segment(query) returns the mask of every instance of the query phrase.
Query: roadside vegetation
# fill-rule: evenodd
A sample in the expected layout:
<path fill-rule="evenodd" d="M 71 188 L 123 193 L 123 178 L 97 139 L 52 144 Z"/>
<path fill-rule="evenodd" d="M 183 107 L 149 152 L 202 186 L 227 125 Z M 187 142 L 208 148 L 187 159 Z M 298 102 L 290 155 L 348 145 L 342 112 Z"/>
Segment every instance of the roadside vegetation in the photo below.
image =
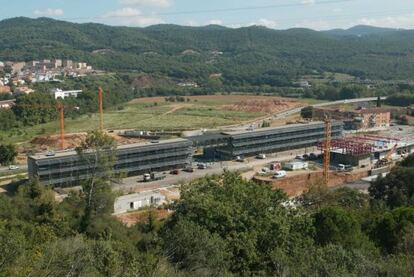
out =
<path fill-rule="evenodd" d="M 60 203 L 55 201 L 52 190 L 34 181 L 22 186 L 12 195 L 0 194 L 0 275 L 11 276 L 33 275 L 38 276 L 258 276 L 412 276 L 414 272 L 414 215 L 413 200 L 414 188 L 411 181 L 414 170 L 413 156 L 408 157 L 385 178 L 381 178 L 371 186 L 369 196 L 348 188 L 329 190 L 321 186 L 312 186 L 306 194 L 291 203 L 283 191 L 273 190 L 267 185 L 244 180 L 236 173 L 225 172 L 222 176 L 210 176 L 181 187 L 181 200 L 167 206 L 173 213 L 168 219 L 158 220 L 150 210 L 144 220 L 132 227 L 126 227 L 111 216 L 114 198 L 109 182 L 114 176 L 110 169 L 114 161 L 114 142 L 108 137 L 98 132 L 90 133 L 78 151 L 79 155 L 94 166 L 95 172 L 90 179 L 81 183 L 83 189 L 79 192 L 73 192 Z M 84 150 L 93 148 L 98 154 L 92 157 Z"/>

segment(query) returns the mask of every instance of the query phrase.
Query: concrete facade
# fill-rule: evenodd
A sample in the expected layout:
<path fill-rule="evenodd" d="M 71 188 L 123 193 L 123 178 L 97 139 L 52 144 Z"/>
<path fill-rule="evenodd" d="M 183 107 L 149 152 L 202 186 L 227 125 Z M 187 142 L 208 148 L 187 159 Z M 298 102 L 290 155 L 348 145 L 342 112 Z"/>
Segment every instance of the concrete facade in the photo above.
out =
<path fill-rule="evenodd" d="M 174 139 L 162 141 L 155 143 L 141 143 L 118 146 L 116 154 L 116 161 L 114 167 L 114 172 L 128 176 L 137 176 L 145 173 L 170 170 L 185 167 L 192 162 L 192 142 L 182 139 Z M 28 164 L 29 178 L 34 179 L 38 178 L 44 185 L 59 186 L 64 186 L 79 185 L 79 182 L 89 178 L 93 172 L 93 168 L 80 158 L 75 151 L 66 151 L 64 152 L 58 152 L 53 156 L 48 156 L 44 154 L 37 154 L 28 157 Z"/>
<path fill-rule="evenodd" d="M 307 124 L 296 124 L 283 126 L 279 127 L 263 128 L 250 131 L 231 132 L 223 133 L 228 136 L 228 142 L 226 146 L 215 148 L 218 155 L 224 159 L 233 159 L 238 156 L 253 156 L 262 153 L 266 153 L 279 152 L 288 150 L 308 147 L 317 145 L 317 143 L 323 141 L 325 137 L 325 124 L 322 122 L 314 122 Z M 332 125 L 332 138 L 334 139 L 342 136 L 343 128 L 343 124 L 335 120 Z"/>

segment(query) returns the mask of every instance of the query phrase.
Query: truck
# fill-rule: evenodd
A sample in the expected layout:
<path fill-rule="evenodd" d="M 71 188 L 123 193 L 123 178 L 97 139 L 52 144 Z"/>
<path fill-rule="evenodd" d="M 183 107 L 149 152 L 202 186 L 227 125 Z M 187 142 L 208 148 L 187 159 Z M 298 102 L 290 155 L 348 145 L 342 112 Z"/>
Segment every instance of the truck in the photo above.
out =
<path fill-rule="evenodd" d="M 341 172 L 349 172 L 353 171 L 353 167 L 350 165 L 338 164 L 337 170 Z"/>
<path fill-rule="evenodd" d="M 153 173 L 148 173 L 144 174 L 143 179 L 144 182 L 148 182 L 160 180 L 164 179 L 167 177 L 163 174 L 161 173 L 151 172 Z"/>

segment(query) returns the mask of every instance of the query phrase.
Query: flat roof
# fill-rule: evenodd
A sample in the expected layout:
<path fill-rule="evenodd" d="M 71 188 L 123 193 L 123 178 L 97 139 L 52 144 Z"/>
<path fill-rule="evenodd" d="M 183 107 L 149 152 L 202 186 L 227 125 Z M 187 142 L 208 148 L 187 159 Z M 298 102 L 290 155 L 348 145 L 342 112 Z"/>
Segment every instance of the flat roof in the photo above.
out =
<path fill-rule="evenodd" d="M 134 200 L 136 201 L 141 199 L 148 198 L 152 196 L 159 197 L 165 197 L 158 191 L 145 191 L 147 192 L 135 193 L 129 194 L 120 196 L 116 198 L 115 202 L 120 201 L 129 201 L 127 200 L 134 201 Z"/>
<path fill-rule="evenodd" d="M 155 143 L 150 141 L 131 144 L 121 145 L 117 146 L 117 150 L 123 150 L 127 149 L 143 147 L 148 146 L 163 145 L 182 142 L 190 142 L 189 140 L 180 138 L 175 138 L 177 139 L 162 140 L 158 141 Z M 73 156 L 77 154 L 76 150 L 71 149 L 71 150 L 52 152 L 55 154 L 52 156 L 47 156 L 47 152 L 41 153 L 37 153 L 33 155 L 29 155 L 29 157 L 36 160 L 43 159 L 51 159 L 65 157 Z"/>
<path fill-rule="evenodd" d="M 237 135 L 253 133 L 257 133 L 270 131 L 277 130 L 283 130 L 293 128 L 304 127 L 308 126 L 312 126 L 323 125 L 324 127 L 324 122 L 320 121 L 316 121 L 318 122 L 313 122 L 302 124 L 292 124 L 281 126 L 274 127 L 260 128 L 251 130 L 233 131 L 222 132 L 222 134 L 227 135 Z"/>

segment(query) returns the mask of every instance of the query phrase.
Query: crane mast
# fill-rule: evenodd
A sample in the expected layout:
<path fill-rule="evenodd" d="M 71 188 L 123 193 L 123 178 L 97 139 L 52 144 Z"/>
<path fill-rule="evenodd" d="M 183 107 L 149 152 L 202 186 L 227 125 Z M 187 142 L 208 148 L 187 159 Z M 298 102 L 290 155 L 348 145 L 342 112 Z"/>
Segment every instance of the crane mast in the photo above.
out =
<path fill-rule="evenodd" d="M 331 140 L 332 128 L 332 124 L 331 120 L 329 116 L 325 115 L 325 135 L 324 152 L 323 171 L 324 183 L 327 187 L 329 183 L 329 179 L 330 159 Z"/>

